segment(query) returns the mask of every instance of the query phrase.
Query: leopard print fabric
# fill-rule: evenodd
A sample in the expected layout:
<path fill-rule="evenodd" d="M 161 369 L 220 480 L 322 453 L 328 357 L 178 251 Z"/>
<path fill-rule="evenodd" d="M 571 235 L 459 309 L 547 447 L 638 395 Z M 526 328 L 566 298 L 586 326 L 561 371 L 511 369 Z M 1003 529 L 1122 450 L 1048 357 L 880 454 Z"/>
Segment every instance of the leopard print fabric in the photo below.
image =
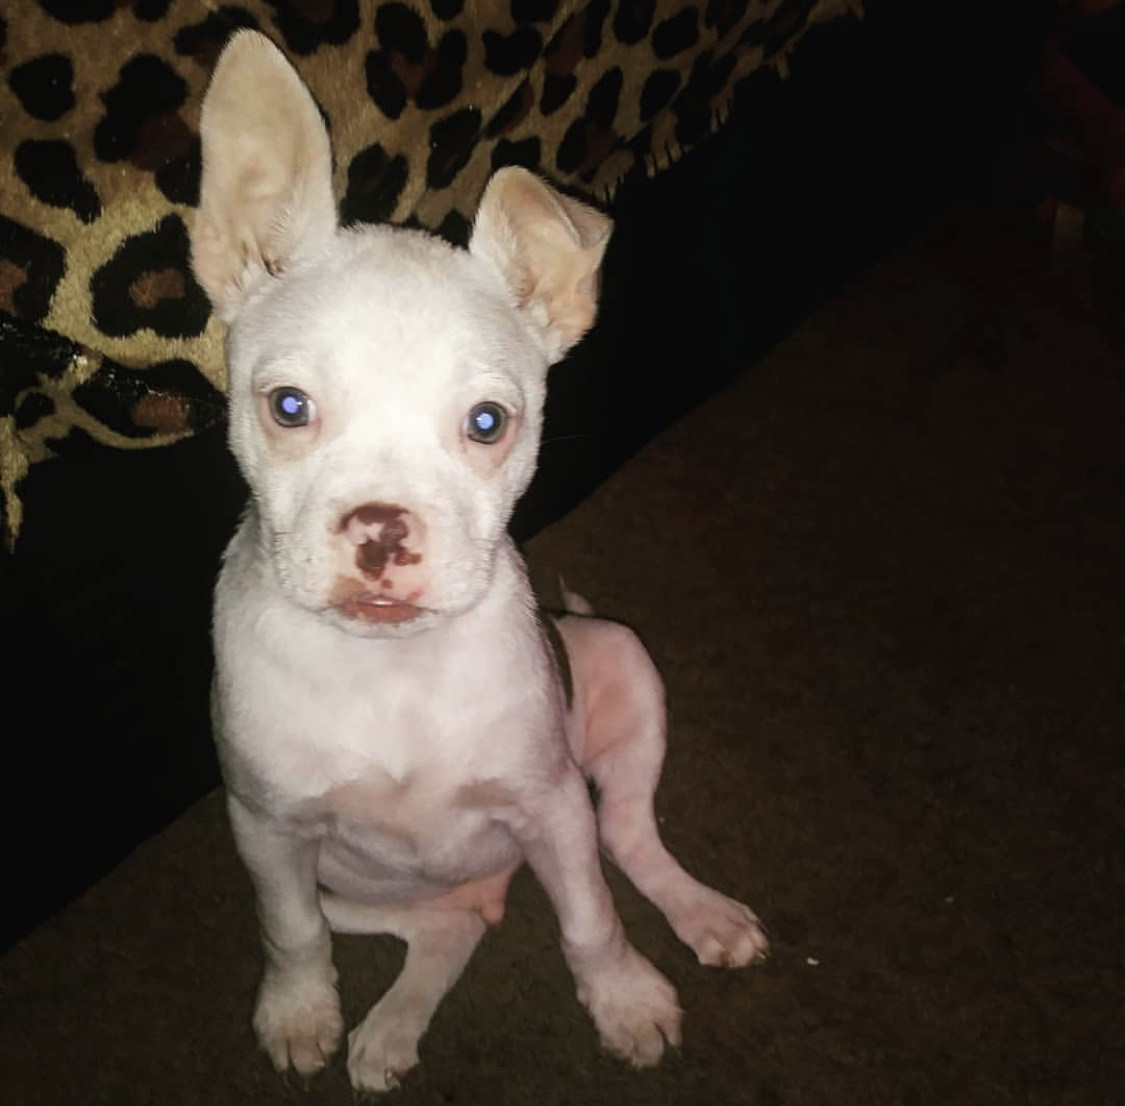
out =
<path fill-rule="evenodd" d="M 223 367 L 220 332 L 188 264 L 188 229 L 200 186 L 199 108 L 210 71 L 226 38 L 238 27 L 257 27 L 281 45 L 311 87 L 331 127 L 342 219 L 422 225 L 460 243 L 467 239 L 470 215 L 490 173 L 504 164 L 523 164 L 582 194 L 605 202 L 624 175 L 637 166 L 654 173 L 706 135 L 722 118 L 736 81 L 764 64 L 784 69 L 786 53 L 815 22 L 859 10 L 858 0 L 248 0 L 225 4 L 194 0 L 40 0 L 6 8 L 0 16 L 0 469 L 6 541 L 12 544 L 22 516 L 16 486 L 31 464 L 97 443 L 122 448 L 172 443 L 222 416 Z"/>

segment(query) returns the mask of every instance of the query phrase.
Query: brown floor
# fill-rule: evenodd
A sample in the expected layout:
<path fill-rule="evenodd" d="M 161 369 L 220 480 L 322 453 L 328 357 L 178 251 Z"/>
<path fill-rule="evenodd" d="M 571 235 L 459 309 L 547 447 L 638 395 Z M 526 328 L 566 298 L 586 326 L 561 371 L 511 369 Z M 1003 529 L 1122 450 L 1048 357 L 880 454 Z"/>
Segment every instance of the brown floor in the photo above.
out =
<path fill-rule="evenodd" d="M 674 723 L 660 807 L 668 843 L 696 874 L 755 905 L 772 933 L 776 954 L 766 967 L 732 975 L 697 967 L 648 905 L 613 879 L 631 936 L 677 983 L 686 1012 L 684 1050 L 653 1072 L 636 1073 L 602 1055 L 564 969 L 546 899 L 526 874 L 516 881 L 505 926 L 488 938 L 423 1042 L 423 1065 L 393 1097 L 403 1103 L 824 1104 L 1100 1104 L 1117 1100 L 1124 1081 L 1120 905 L 1125 897 L 1123 706 L 1125 503 L 1125 331 L 1025 233 L 974 218 L 942 225 L 862 276 L 731 387 L 665 433 L 580 508 L 531 544 L 532 561 L 640 630 L 666 675 Z M 7 1100 L 24 1104 L 351 1102 L 340 1060 L 308 1090 L 280 1083 L 255 1049 L 248 1020 L 259 963 L 248 886 L 230 850 L 218 796 L 213 794 L 0 961 L 0 1064 Z M 399 953 L 390 941 L 338 940 L 345 1014 L 352 1024 L 391 979 Z"/>

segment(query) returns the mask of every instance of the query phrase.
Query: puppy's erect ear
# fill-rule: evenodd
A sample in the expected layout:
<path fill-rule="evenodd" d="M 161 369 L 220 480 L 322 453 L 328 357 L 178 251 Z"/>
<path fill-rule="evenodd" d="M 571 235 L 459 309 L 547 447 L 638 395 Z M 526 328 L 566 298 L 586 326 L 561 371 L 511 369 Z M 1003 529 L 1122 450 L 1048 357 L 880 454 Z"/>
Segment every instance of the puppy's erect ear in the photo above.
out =
<path fill-rule="evenodd" d="M 264 35 L 244 30 L 231 38 L 218 62 L 203 103 L 201 119 L 202 172 L 200 204 L 192 232 L 192 266 L 218 315 L 229 322 L 255 288 L 285 267 L 303 251 L 314 247 L 336 232 L 337 218 L 332 189 L 329 139 L 315 102 L 283 55 Z"/>
<path fill-rule="evenodd" d="M 598 287 L 597 273 L 612 229 L 612 220 L 593 209 L 558 192 L 527 170 L 512 167 L 499 170 L 488 183 L 478 210 L 469 247 L 471 252 L 496 267 L 537 331 L 552 362 L 561 357 L 592 325 L 596 311 Z"/>

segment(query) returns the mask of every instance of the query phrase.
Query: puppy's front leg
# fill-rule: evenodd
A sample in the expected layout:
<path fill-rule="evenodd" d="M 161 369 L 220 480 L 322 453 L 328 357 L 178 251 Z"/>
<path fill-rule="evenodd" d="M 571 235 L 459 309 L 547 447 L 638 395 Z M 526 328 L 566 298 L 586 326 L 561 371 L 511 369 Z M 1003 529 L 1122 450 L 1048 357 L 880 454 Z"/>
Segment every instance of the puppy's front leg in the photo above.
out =
<path fill-rule="evenodd" d="M 316 875 L 319 842 L 292 835 L 252 812 L 232 794 L 227 801 L 236 844 L 253 881 L 266 961 L 253 1021 L 258 1038 L 279 1073 L 294 1068 L 300 1076 L 310 1076 L 323 1067 L 340 1042 L 343 1026 L 336 989 L 336 972 L 331 960 L 331 934 L 318 902 Z"/>
<path fill-rule="evenodd" d="M 528 860 L 551 899 L 560 921 L 563 951 L 576 981 L 578 997 L 595 1021 L 603 1046 L 639 1068 L 659 1062 L 666 1043 L 679 1047 L 681 1013 L 674 988 L 627 940 L 600 866 L 595 815 L 579 768 L 570 762 L 561 780 L 538 798 L 535 811 L 516 828 Z"/>

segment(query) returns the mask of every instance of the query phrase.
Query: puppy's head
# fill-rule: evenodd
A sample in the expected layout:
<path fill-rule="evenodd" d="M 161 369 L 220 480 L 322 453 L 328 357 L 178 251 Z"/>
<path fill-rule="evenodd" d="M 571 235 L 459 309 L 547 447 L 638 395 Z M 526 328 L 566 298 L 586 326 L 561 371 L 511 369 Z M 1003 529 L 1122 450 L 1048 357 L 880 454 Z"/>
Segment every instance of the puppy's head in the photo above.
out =
<path fill-rule="evenodd" d="M 535 467 L 547 370 L 594 322 L 598 270 L 611 227 L 609 220 L 520 169 L 500 170 L 485 189 L 467 252 L 421 232 L 374 226 L 339 228 L 332 194 L 330 142 L 317 107 L 293 69 L 265 37 L 249 31 L 233 37 L 220 59 L 202 107 L 202 196 L 192 236 L 193 268 L 219 316 L 229 324 L 227 348 L 231 445 L 253 493 L 261 551 L 289 599 L 358 634 L 413 633 L 474 605 L 489 587 L 495 549 Z"/>

